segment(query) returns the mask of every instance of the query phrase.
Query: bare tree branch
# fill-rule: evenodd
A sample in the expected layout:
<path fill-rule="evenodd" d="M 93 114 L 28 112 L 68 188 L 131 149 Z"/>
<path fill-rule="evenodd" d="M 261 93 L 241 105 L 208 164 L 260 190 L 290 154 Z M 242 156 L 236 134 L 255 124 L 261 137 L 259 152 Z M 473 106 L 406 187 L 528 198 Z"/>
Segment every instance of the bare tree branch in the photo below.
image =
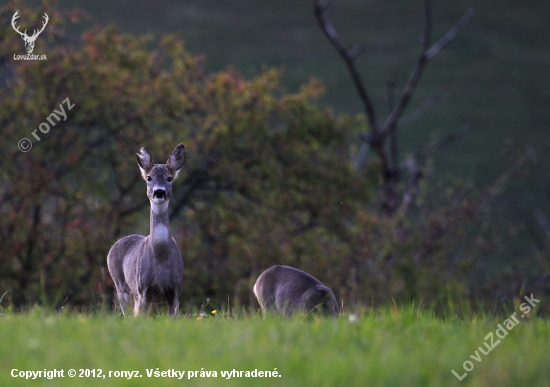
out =
<path fill-rule="evenodd" d="M 364 86 L 359 73 L 355 65 L 354 61 L 361 52 L 361 48 L 358 44 L 348 52 L 340 40 L 334 28 L 327 19 L 324 14 L 325 9 L 329 6 L 330 0 L 319 0 L 315 5 L 315 15 L 320 26 L 326 36 L 336 49 L 346 64 L 358 93 L 363 103 L 369 125 L 370 135 L 362 137 L 377 154 L 380 159 L 383 177 L 385 182 L 391 180 L 391 172 L 386 152 L 384 148 L 384 137 L 381 137 L 374 106 Z M 369 147 L 361 146 L 362 152 L 356 159 L 353 165 L 359 168 Z"/>
<path fill-rule="evenodd" d="M 423 150 L 413 153 L 399 165 L 401 170 L 408 170 L 411 176 L 406 188 L 404 191 L 402 200 L 399 209 L 403 214 L 407 211 L 410 205 L 414 200 L 417 194 L 417 189 L 420 179 L 424 177 L 423 166 L 428 156 L 438 150 L 455 141 L 465 135 L 469 130 L 469 125 L 465 123 L 455 131 L 448 134 L 432 144 L 427 145 Z"/>
<path fill-rule="evenodd" d="M 354 160 L 353 165 L 354 169 L 359 169 L 363 163 L 370 148 L 370 146 L 368 142 L 364 140 L 363 140 L 362 144 L 355 159 Z"/>
<path fill-rule="evenodd" d="M 542 228 L 549 242 L 550 242 L 550 222 L 543 212 L 538 208 L 533 211 L 533 215 L 537 220 Z"/>
<path fill-rule="evenodd" d="M 411 170 L 412 165 L 422 165 L 429 155 L 449 144 L 455 141 L 465 135 L 469 130 L 469 126 L 466 122 L 455 131 L 451 132 L 434 143 L 428 145 L 421 150 L 413 153 L 410 155 L 401 163 L 400 168 L 402 170 Z"/>
<path fill-rule="evenodd" d="M 426 61 L 430 60 L 436 55 L 450 42 L 455 38 L 458 34 L 467 24 L 473 16 L 475 12 L 473 8 L 468 8 L 466 12 L 455 26 L 454 26 L 442 37 L 428 50 L 424 54 Z"/>
<path fill-rule="evenodd" d="M 525 144 L 524 146 L 524 150 L 526 155 L 533 164 L 536 164 L 537 162 L 537 154 L 535 150 L 532 145 L 528 144 Z"/>
<path fill-rule="evenodd" d="M 432 144 L 426 146 L 423 151 L 419 152 L 417 158 L 420 157 L 425 158 L 429 155 L 462 137 L 469 131 L 469 124 L 465 123 L 455 131 L 448 134 L 440 139 L 436 142 Z"/>
<path fill-rule="evenodd" d="M 535 224 L 537 222 L 532 221 L 531 217 L 523 213 L 516 208 L 515 207 L 516 214 L 521 220 L 525 226 L 527 232 L 533 241 L 536 247 L 540 251 L 545 251 L 545 240 L 539 235 L 539 231 Z"/>
<path fill-rule="evenodd" d="M 524 150 L 526 155 L 532 163 L 536 166 L 538 166 L 542 180 L 543 189 L 550 199 L 550 172 L 546 172 L 543 166 L 537 162 L 538 157 L 537 156 L 537 152 L 533 146 L 529 144 L 524 144 Z"/>
<path fill-rule="evenodd" d="M 354 61 L 361 52 L 362 48 L 358 45 L 355 46 L 348 52 L 340 40 L 335 30 L 325 16 L 324 12 L 330 3 L 330 0 L 319 0 L 315 6 L 315 15 L 320 26 L 326 36 L 336 49 L 346 64 L 351 75 L 355 87 L 363 103 L 366 112 L 370 130 L 376 135 L 378 132 L 378 126 L 374 106 L 364 86 L 360 76 L 355 66 Z"/>
<path fill-rule="evenodd" d="M 397 132 L 395 127 L 390 133 L 390 152 L 392 164 L 392 168 L 396 168 L 399 162 L 398 159 L 398 145 Z M 396 84 L 394 79 L 390 77 L 387 82 L 387 93 L 388 111 L 388 115 L 392 111 L 395 105 L 395 88 Z"/>
<path fill-rule="evenodd" d="M 401 170 L 410 169 L 413 181 L 418 181 L 423 175 L 421 169 L 417 165 L 418 160 L 423 164 L 427 154 L 431 153 L 464 134 L 467 129 L 463 127 L 443 138 L 438 142 L 430 145 L 410 158 L 400 165 L 398 161 L 398 145 L 396 129 L 420 118 L 435 101 L 441 92 L 435 92 L 414 112 L 404 119 L 400 120 L 401 116 L 411 100 L 421 76 L 426 63 L 457 35 L 473 16 L 473 9 L 468 9 L 456 25 L 451 28 L 444 36 L 431 46 L 433 24 L 432 15 L 432 0 L 424 0 L 424 31 L 421 50 L 417 60 L 402 94 L 396 103 L 394 94 L 395 86 L 394 81 L 389 81 L 387 86 L 389 113 L 383 125 L 379 127 L 373 103 L 367 92 L 355 65 L 355 60 L 361 51 L 361 47 L 356 45 L 349 51 L 345 48 L 334 28 L 327 19 L 324 13 L 331 0 L 317 0 L 315 4 L 315 13 L 318 23 L 326 36 L 344 61 L 352 78 L 353 83 L 363 103 L 369 126 L 369 132 L 360 134 L 359 138 L 364 141 L 353 163 L 354 168 L 359 169 L 366 157 L 367 152 L 371 148 L 375 151 L 380 161 L 384 183 L 383 187 L 384 197 L 382 205 L 389 213 L 393 213 L 398 206 L 397 201 L 397 184 Z M 390 158 L 386 146 L 386 141 L 389 136 L 389 150 Z"/>
<path fill-rule="evenodd" d="M 456 37 L 456 36 L 470 20 L 474 13 L 473 7 L 468 9 L 456 25 L 431 47 L 428 49 L 430 43 L 432 23 L 431 6 L 430 0 L 425 0 L 425 29 L 421 52 L 419 56 L 416 64 L 410 76 L 406 86 L 400 99 L 384 123 L 380 136 L 383 138 L 389 134 L 398 121 L 401 115 L 410 101 L 420 79 L 425 66 L 430 59 L 440 52 L 443 47 Z"/>
<path fill-rule="evenodd" d="M 478 209 L 478 211 L 484 210 L 488 205 L 491 200 L 501 192 L 505 184 L 512 176 L 515 173 L 520 169 L 527 160 L 527 157 L 524 153 L 517 158 L 516 162 L 507 169 L 495 182 L 483 200 Z"/>
<path fill-rule="evenodd" d="M 433 93 L 429 95 L 415 111 L 409 115 L 398 120 L 396 126 L 398 128 L 406 126 L 420 119 L 439 98 L 443 93 L 443 88 L 441 87 L 436 89 Z"/>

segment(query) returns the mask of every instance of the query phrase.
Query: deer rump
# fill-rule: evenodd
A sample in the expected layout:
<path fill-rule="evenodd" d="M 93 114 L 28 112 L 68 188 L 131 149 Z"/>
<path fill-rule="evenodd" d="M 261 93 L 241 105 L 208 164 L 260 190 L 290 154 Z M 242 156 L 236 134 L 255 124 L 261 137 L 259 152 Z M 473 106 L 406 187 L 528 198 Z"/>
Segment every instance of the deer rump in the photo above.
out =
<path fill-rule="evenodd" d="M 296 312 L 302 311 L 308 313 L 312 311 L 333 316 L 339 314 L 339 307 L 336 299 L 331 289 L 325 286 L 317 279 L 311 275 L 301 270 L 287 266 L 281 265 L 276 265 L 263 272 L 258 278 L 253 289 L 264 314 L 269 310 L 276 312 L 283 312 L 286 317 Z"/>

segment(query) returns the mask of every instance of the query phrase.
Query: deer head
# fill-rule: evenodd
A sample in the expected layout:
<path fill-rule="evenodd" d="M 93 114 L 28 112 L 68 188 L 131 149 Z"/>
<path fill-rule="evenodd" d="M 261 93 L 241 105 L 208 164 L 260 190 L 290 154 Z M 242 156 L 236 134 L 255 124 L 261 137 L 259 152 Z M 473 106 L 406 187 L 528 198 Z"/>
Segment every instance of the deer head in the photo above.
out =
<path fill-rule="evenodd" d="M 44 15 L 45 20 L 41 29 L 39 30 L 34 30 L 33 36 L 28 36 L 25 29 L 25 32 L 20 32 L 18 27 L 16 27 L 16 19 L 19 18 L 19 11 L 15 11 L 17 12 L 13 15 L 11 23 L 14 30 L 20 34 L 25 43 L 25 48 L 28 54 L 32 53 L 34 48 L 36 39 L 44 29 L 50 19 L 46 13 Z"/>
<path fill-rule="evenodd" d="M 137 160 L 142 176 L 147 181 L 147 195 L 151 202 L 157 204 L 167 203 L 170 200 L 172 191 L 172 180 L 176 178 L 179 172 L 185 163 L 186 155 L 185 149 L 183 145 L 179 144 L 172 153 L 165 164 L 154 164 L 151 156 L 145 148 L 141 148 L 140 153 L 137 154 Z"/>

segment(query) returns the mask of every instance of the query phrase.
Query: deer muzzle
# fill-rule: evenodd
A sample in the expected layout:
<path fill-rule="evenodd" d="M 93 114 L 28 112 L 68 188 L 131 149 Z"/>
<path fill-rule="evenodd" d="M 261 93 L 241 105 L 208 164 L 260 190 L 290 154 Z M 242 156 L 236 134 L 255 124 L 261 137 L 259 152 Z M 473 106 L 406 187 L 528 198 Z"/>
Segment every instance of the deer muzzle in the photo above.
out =
<path fill-rule="evenodd" d="M 153 193 L 153 198 L 155 201 L 158 200 L 166 200 L 166 190 L 163 188 L 159 188 L 155 187 Z"/>

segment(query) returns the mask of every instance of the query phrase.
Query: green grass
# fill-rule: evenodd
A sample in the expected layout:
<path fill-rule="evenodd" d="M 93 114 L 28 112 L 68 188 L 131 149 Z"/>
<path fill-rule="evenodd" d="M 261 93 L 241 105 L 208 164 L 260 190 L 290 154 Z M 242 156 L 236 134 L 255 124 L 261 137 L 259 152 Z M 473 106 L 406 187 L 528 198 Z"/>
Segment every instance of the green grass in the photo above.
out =
<path fill-rule="evenodd" d="M 549 386 L 550 370 L 547 349 L 550 345 L 550 322 L 543 320 L 522 319 L 487 356 L 481 355 L 481 363 L 469 358 L 483 342 L 488 333 L 496 330 L 506 317 L 475 317 L 465 320 L 451 317 L 437 318 L 432 313 L 409 307 L 398 311 L 394 309 L 372 311 L 361 316 L 354 322 L 344 315 L 335 320 L 297 317 L 290 319 L 274 317 L 263 320 L 259 315 L 230 318 L 221 316 L 199 320 L 190 317 L 173 320 L 164 316 L 153 318 L 123 318 L 110 314 L 85 315 L 48 313 L 38 309 L 20 314 L 7 313 L 0 320 L 0 385 L 5 386 L 119 386 L 161 385 L 166 386 L 373 386 Z M 163 371 L 170 370 L 217 371 L 217 378 L 182 378 L 148 378 L 146 369 Z M 26 380 L 9 376 L 13 368 L 20 370 L 64 369 L 66 378 Z M 221 371 L 242 370 L 277 371 L 282 377 L 270 378 L 222 378 Z M 106 378 L 68 378 L 68 369 L 101 369 Z M 139 371 L 141 378 L 128 379 L 109 377 L 109 371 Z M 462 363 L 471 360 L 475 367 L 461 382 L 450 372 L 454 370 L 463 375 Z"/>

